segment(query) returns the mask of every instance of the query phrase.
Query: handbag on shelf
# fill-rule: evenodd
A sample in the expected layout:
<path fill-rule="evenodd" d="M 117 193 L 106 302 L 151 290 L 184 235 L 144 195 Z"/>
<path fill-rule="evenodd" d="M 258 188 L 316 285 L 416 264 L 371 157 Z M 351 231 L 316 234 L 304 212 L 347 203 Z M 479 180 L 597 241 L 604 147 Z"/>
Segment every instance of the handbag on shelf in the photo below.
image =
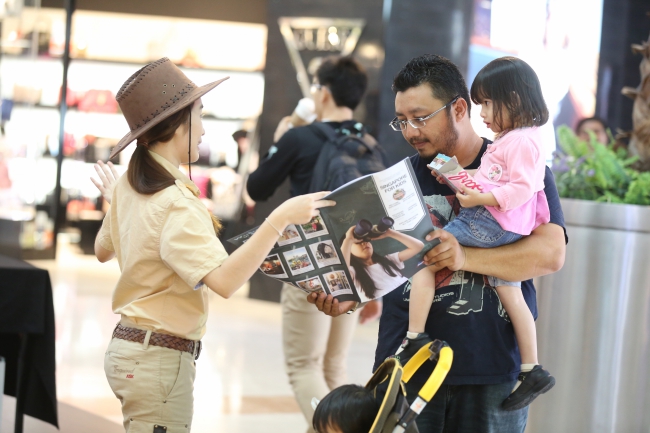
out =
<path fill-rule="evenodd" d="M 86 112 L 117 113 L 118 111 L 118 104 L 112 92 L 108 90 L 88 90 L 78 103 L 78 110 Z"/>

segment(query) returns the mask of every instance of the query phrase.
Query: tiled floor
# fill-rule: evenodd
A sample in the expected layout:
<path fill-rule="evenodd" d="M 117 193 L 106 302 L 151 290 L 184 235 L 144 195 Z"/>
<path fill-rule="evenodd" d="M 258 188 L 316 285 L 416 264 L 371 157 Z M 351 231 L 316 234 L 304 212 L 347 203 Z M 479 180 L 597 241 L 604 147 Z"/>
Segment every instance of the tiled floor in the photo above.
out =
<path fill-rule="evenodd" d="M 213 295 L 210 304 L 210 316 L 202 354 L 197 363 L 197 374 L 195 386 L 195 412 L 192 432 L 197 433 L 211 433 L 219 431 L 234 433 L 267 432 L 304 432 L 307 426 L 292 395 L 284 369 L 281 347 L 281 325 L 279 304 L 248 299 L 245 286 L 228 301 Z M 56 321 L 57 392 L 60 401 L 121 424 L 120 405 L 107 384 L 103 370 L 103 356 L 112 330 L 119 317 L 111 312 L 111 293 L 120 272 L 116 260 L 101 265 L 93 256 L 80 255 L 63 235 L 57 261 L 33 261 L 35 265 L 49 270 L 52 282 Z M 365 383 L 370 376 L 377 331 L 377 322 L 357 328 L 349 360 L 349 383 Z"/>

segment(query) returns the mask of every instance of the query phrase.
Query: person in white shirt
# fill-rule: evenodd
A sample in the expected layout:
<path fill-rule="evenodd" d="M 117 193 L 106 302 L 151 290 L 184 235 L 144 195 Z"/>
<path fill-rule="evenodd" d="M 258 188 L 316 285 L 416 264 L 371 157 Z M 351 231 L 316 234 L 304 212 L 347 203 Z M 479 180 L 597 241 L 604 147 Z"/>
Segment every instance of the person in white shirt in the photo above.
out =
<path fill-rule="evenodd" d="M 401 242 L 407 248 L 402 251 L 388 254 L 384 256 L 374 252 L 372 242 L 356 239 L 353 232 L 356 226 L 352 226 L 347 232 L 341 243 L 342 254 L 350 270 L 356 287 L 361 290 L 359 294 L 363 303 L 381 297 L 406 281 L 400 270 L 404 268 L 404 262 L 419 253 L 424 246 L 423 242 L 410 236 L 389 228 L 385 233 L 371 240 L 375 241 L 389 237 Z"/>

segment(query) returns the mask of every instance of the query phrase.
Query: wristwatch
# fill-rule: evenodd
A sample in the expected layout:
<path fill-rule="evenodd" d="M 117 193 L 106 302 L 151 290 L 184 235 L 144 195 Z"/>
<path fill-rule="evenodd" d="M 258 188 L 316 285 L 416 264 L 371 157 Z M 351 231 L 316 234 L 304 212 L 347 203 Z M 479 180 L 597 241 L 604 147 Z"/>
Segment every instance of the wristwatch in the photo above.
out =
<path fill-rule="evenodd" d="M 354 307 L 345 313 L 347 314 L 351 314 L 355 312 L 362 304 L 360 302 L 356 302 Z"/>

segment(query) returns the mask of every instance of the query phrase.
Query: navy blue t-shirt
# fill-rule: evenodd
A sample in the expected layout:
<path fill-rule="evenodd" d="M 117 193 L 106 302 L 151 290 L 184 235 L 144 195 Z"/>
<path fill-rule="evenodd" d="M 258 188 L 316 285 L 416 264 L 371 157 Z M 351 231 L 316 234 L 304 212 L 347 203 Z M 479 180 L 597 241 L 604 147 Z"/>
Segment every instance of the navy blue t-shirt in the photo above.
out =
<path fill-rule="evenodd" d="M 495 290 L 491 288 L 483 275 L 462 271 L 454 272 L 444 269 L 436 273 L 436 291 L 425 328 L 431 338 L 446 341 L 455 352 L 452 367 L 445 381 L 445 385 L 482 384 L 496 384 L 514 380 L 519 372 L 521 362 L 513 327 L 506 315 Z M 383 310 L 380 322 L 374 370 L 389 356 L 394 354 L 406 334 L 409 318 L 410 281 L 383 297 Z M 443 227 L 461 210 L 458 201 L 449 187 L 438 182 L 425 165 L 430 161 L 422 159 L 416 154 L 410 159 L 435 227 Z M 546 167 L 545 180 L 545 192 L 550 210 L 550 222 L 564 227 L 564 219 L 554 179 L 550 170 Z M 521 288 L 525 299 L 535 318 L 537 317 L 536 293 L 531 279 L 523 282 Z M 415 383 L 424 382 L 431 372 L 433 363 L 426 363 L 411 381 Z M 476 159 L 466 169 L 479 168 L 481 158 L 490 141 L 484 138 L 483 146 Z"/>

